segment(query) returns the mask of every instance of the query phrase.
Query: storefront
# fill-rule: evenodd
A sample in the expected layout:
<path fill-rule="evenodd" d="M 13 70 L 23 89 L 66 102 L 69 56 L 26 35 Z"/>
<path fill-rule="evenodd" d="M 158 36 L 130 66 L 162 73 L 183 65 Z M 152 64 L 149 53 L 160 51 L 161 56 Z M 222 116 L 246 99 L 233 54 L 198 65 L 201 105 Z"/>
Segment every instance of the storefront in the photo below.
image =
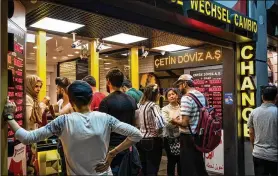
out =
<path fill-rule="evenodd" d="M 226 175 L 244 175 L 245 169 L 244 142 L 248 136 L 245 125 L 251 110 L 256 106 L 255 99 L 256 86 L 253 81 L 255 76 L 254 67 L 255 51 L 254 44 L 257 33 L 257 22 L 243 15 L 237 11 L 214 2 L 199 3 L 195 4 L 190 1 L 183 4 L 177 3 L 170 3 L 171 11 L 158 7 L 164 7 L 162 2 L 157 7 L 143 2 L 132 2 L 125 0 L 121 1 L 98 1 L 79 3 L 69 3 L 65 1 L 55 1 L 56 4 L 41 2 L 34 4 L 25 2 L 24 6 L 29 10 L 26 14 L 26 25 L 28 30 L 25 34 L 36 34 L 36 42 L 26 42 L 26 60 L 24 66 L 27 75 L 37 72 L 46 83 L 41 98 L 48 94 L 55 103 L 56 94 L 52 92 L 56 91 L 54 80 L 56 76 L 66 76 L 72 80 L 81 79 L 88 74 L 93 75 L 98 81 L 98 87 L 102 92 L 106 91 L 105 84 L 105 72 L 113 67 L 119 67 L 132 82 L 135 88 L 142 88 L 150 82 L 159 82 L 161 88 L 172 87 L 172 83 L 183 73 L 192 74 L 195 78 L 197 88 L 209 98 L 211 104 L 217 109 L 218 115 L 223 117 L 223 137 L 221 145 L 213 152 L 206 154 L 206 164 L 207 170 Z M 36 27 L 35 23 L 47 17 L 83 25 L 79 29 L 63 32 L 59 32 L 49 29 L 45 32 L 42 32 L 43 27 Z M 129 35 L 127 39 L 120 35 L 120 40 L 110 39 L 120 34 Z M 81 41 L 77 49 L 72 47 L 77 41 Z M 71 32 L 77 33 L 75 42 Z M 138 39 L 130 42 L 131 37 Z M 173 13 L 176 9 L 180 13 Z M 218 8 L 220 13 L 215 13 Z"/>

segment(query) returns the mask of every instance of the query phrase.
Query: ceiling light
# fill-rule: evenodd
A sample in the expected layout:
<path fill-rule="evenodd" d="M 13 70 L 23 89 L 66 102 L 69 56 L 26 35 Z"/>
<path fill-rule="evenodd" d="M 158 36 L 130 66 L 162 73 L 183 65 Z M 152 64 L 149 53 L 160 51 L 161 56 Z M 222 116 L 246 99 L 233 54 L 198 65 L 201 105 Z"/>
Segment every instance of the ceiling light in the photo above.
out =
<path fill-rule="evenodd" d="M 57 59 L 58 58 L 54 56 L 53 59 Z"/>
<path fill-rule="evenodd" d="M 110 65 L 112 63 L 103 63 L 106 65 Z"/>
<path fill-rule="evenodd" d="M 191 48 L 189 47 L 184 46 L 173 44 L 169 44 L 171 45 L 167 45 L 153 48 L 153 49 L 158 50 L 171 52 L 172 51 L 176 51 L 183 50 Z"/>
<path fill-rule="evenodd" d="M 123 56 L 128 56 L 128 53 L 122 53 L 124 54 L 120 54 Z"/>
<path fill-rule="evenodd" d="M 37 46 L 34 46 L 33 49 L 37 49 Z"/>
<path fill-rule="evenodd" d="M 31 34 L 27 33 L 26 40 L 26 42 L 32 43 L 36 43 L 35 42 L 36 35 L 35 34 Z M 47 41 L 53 38 L 53 37 L 46 36 L 46 41 Z"/>
<path fill-rule="evenodd" d="M 107 37 L 102 40 L 107 41 L 118 43 L 127 44 L 128 44 L 137 42 L 145 40 L 147 40 L 147 38 L 145 38 L 137 36 L 121 33 L 116 35 L 108 37 Z"/>
<path fill-rule="evenodd" d="M 73 57 L 75 55 L 69 54 L 68 57 Z"/>
<path fill-rule="evenodd" d="M 62 37 L 62 39 L 68 39 L 68 37 Z"/>
<path fill-rule="evenodd" d="M 34 55 L 36 53 L 30 53 L 30 55 Z"/>
<path fill-rule="evenodd" d="M 161 55 L 164 56 L 166 52 L 165 51 L 161 51 Z"/>
<path fill-rule="evenodd" d="M 31 27 L 42 29 L 53 31 L 65 33 L 67 33 L 71 31 L 73 31 L 84 26 L 85 25 L 70 22 L 56 19 L 51 18 L 47 17 L 44 18 L 38 21 L 31 25 Z"/>
<path fill-rule="evenodd" d="M 79 51 L 75 51 L 75 54 L 79 54 Z"/>
<path fill-rule="evenodd" d="M 99 58 L 99 60 L 102 60 L 102 58 Z"/>
<path fill-rule="evenodd" d="M 105 55 L 105 57 L 110 57 L 107 55 Z"/>
<path fill-rule="evenodd" d="M 104 68 L 105 70 L 109 70 L 111 68 Z"/>

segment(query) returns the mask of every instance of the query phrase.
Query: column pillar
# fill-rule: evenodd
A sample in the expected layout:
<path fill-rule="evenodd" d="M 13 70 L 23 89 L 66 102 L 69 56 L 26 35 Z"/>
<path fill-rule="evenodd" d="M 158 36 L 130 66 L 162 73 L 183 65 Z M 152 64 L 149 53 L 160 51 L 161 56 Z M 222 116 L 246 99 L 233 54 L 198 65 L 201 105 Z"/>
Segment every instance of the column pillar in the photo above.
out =
<path fill-rule="evenodd" d="M 41 79 L 43 82 L 43 84 L 41 90 L 39 94 L 39 101 L 41 101 L 46 95 L 46 59 L 46 32 L 44 31 L 38 31 L 36 35 L 36 48 L 37 46 L 36 55 L 36 64 L 37 74 Z"/>
<path fill-rule="evenodd" d="M 257 106 L 260 106 L 262 102 L 261 101 L 261 91 L 260 86 L 264 86 L 268 85 L 268 75 L 267 54 L 267 45 L 268 47 L 267 39 L 268 35 L 267 34 L 267 15 L 266 2 L 264 1 L 257 1 L 257 8 L 255 8 L 255 19 L 257 20 L 258 24 L 257 38 L 256 47 L 256 82 L 257 92 L 256 100 Z"/>
<path fill-rule="evenodd" d="M 1 22 L 0 35 L 0 72 L 1 76 L 0 81 L 0 91 L 1 89 L 0 99 L 1 103 L 0 104 L 0 113 L 2 116 L 4 106 L 6 102 L 6 99 L 8 91 L 8 75 L 7 64 L 8 44 L 8 29 L 7 31 L 8 24 L 7 26 L 8 18 L 8 1 L 6 0 L 0 0 L 0 12 L 1 10 L 0 17 Z M 1 168 L 0 175 L 8 175 L 8 166 L 7 168 L 8 155 L 7 148 L 8 150 L 7 143 L 7 133 L 8 135 L 7 128 L 7 123 L 3 121 L 3 117 L 0 121 L 1 131 L 1 137 L 0 141 L 1 145 L 1 152 L 0 150 L 1 162 L 0 160 Z"/>
<path fill-rule="evenodd" d="M 93 76 L 95 78 L 96 82 L 96 87 L 98 91 L 100 86 L 99 71 L 99 52 L 95 51 L 97 50 L 97 40 L 93 40 L 90 44 L 90 55 L 88 64 L 89 68 L 88 67 L 89 71 L 89 75 Z"/>
<path fill-rule="evenodd" d="M 133 88 L 138 89 L 139 89 L 139 61 L 138 52 L 138 48 L 131 48 L 130 51 L 130 73 L 131 77 L 130 75 L 132 86 Z"/>

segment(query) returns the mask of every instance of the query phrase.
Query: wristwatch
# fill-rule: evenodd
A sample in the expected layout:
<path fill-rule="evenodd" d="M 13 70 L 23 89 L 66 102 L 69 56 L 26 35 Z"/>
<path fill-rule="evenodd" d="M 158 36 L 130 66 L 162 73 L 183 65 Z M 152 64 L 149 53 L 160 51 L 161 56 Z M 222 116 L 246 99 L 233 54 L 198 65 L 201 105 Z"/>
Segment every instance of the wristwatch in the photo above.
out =
<path fill-rule="evenodd" d="M 4 120 L 7 121 L 14 120 L 14 116 L 11 114 L 7 114 L 6 116 L 5 114 Z"/>

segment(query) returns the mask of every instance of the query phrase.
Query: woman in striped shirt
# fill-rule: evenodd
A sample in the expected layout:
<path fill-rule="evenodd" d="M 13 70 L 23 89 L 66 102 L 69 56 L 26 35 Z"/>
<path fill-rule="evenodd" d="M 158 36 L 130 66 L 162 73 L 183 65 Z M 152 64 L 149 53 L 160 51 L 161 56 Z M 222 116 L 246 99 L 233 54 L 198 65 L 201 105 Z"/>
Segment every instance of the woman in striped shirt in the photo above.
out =
<path fill-rule="evenodd" d="M 138 115 L 138 119 L 140 123 L 140 130 L 143 136 L 143 138 L 137 146 L 139 152 L 144 174 L 150 176 L 154 176 L 158 174 L 162 153 L 163 142 L 161 136 L 162 130 L 165 125 L 161 113 L 159 106 L 154 102 L 157 102 L 159 98 L 159 94 L 158 85 L 154 84 L 155 85 L 150 85 L 145 88 L 144 94 L 139 104 Z"/>

